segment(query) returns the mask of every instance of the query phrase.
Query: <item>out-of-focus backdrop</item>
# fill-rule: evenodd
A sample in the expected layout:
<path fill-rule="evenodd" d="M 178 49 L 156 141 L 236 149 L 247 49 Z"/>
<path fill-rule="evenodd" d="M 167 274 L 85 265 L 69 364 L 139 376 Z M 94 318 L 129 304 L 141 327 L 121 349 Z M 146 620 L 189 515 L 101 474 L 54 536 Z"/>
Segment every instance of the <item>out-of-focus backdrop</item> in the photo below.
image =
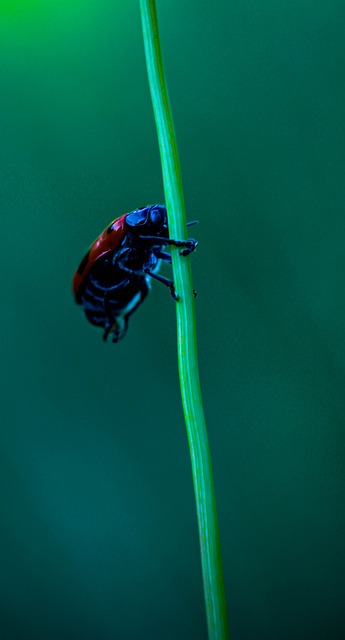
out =
<path fill-rule="evenodd" d="M 138 1 L 6 0 L 0 10 L 1 99 L 0 103 L 1 239 L 1 404 L 0 453 L 1 516 L 0 633 L 2 640 L 63 639 L 67 640 L 206 639 L 196 519 L 188 450 L 178 391 L 174 303 L 165 289 L 154 282 L 151 296 L 131 319 L 127 338 L 117 345 L 103 344 L 100 332 L 87 323 L 71 296 L 71 277 L 88 246 L 110 220 L 141 205 L 163 201 L 160 161 L 145 69 Z M 157 1 L 165 63 L 181 159 L 188 217 L 201 220 L 195 231 L 201 245 L 192 257 L 196 299 L 201 377 L 213 461 L 229 611 L 233 640 L 333 639 L 344 638 L 345 330 L 345 119 L 345 8 L 340 0 L 276 2 Z"/>

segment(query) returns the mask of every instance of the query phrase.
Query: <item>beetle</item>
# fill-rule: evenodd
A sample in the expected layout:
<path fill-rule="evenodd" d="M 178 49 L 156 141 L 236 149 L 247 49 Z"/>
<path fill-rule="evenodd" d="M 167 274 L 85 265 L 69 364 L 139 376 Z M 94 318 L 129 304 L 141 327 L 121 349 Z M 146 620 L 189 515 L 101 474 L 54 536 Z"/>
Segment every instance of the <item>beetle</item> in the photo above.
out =
<path fill-rule="evenodd" d="M 198 243 L 195 239 L 177 240 L 169 238 L 167 213 L 164 205 L 157 204 L 139 208 L 116 218 L 100 235 L 93 243 L 81 262 L 73 277 L 73 292 L 76 303 L 82 306 L 88 322 L 104 329 L 103 338 L 105 342 L 111 332 L 114 344 L 126 335 L 129 318 L 145 299 L 150 289 L 150 278 L 157 280 L 169 288 L 173 299 L 178 300 L 173 281 L 158 273 L 162 261 L 171 263 L 171 255 L 163 250 L 168 246 L 181 247 L 180 255 L 186 256 L 195 251 Z M 196 223 L 192 222 L 186 226 Z"/>

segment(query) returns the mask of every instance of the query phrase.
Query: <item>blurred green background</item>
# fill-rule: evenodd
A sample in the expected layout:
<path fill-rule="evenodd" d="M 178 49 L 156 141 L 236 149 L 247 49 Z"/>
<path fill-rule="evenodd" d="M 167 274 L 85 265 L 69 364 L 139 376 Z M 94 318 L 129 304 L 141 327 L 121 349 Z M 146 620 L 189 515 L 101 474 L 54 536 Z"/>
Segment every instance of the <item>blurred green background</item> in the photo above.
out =
<path fill-rule="evenodd" d="M 0 634 L 2 639 L 206 639 L 206 633 L 196 519 L 188 451 L 177 380 L 174 303 L 165 289 L 154 282 L 152 294 L 131 320 L 127 338 L 117 345 L 103 344 L 100 332 L 87 323 L 71 296 L 71 277 L 90 243 L 111 219 L 144 204 L 164 201 L 159 156 L 145 69 L 138 1 L 2 0 L 0 13 L 1 243 L 1 507 Z M 201 377 L 213 461 L 228 601 L 233 640 L 334 639 L 345 637 L 344 605 L 345 293 L 345 180 L 345 10 L 343 0 L 284 1 L 157 1 L 162 42 L 182 166 L 188 217 L 201 220 L 195 232 L 201 244 L 192 258 L 197 311 Z"/>

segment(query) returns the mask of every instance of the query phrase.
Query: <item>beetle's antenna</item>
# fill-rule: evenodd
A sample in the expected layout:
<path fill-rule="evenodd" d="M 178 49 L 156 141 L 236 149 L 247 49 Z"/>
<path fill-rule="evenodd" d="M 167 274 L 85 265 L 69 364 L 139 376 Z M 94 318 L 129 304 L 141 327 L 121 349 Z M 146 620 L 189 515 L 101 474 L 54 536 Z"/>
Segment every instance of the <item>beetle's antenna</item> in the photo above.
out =
<path fill-rule="evenodd" d="M 189 227 L 199 223 L 199 222 L 200 221 L 197 220 L 193 221 L 187 222 L 186 226 Z"/>

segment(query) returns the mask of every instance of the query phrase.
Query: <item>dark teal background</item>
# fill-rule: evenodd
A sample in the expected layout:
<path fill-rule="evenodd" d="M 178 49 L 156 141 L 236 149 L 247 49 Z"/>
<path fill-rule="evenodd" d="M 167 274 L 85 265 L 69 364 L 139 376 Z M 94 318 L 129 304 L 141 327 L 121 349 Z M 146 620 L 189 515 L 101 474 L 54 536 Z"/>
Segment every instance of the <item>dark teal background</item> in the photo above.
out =
<path fill-rule="evenodd" d="M 1 339 L 1 502 L 0 635 L 3 640 L 206 639 L 196 519 L 188 451 L 177 380 L 174 304 L 166 290 L 154 283 L 152 295 L 132 319 L 126 339 L 117 345 L 103 344 L 100 333 L 88 324 L 71 297 L 71 276 L 90 243 L 111 219 L 144 204 L 164 201 L 159 156 L 145 69 L 138 2 L 124 1 L 9 1 L 0 3 Z M 232 640 L 331 640 L 345 637 L 344 607 L 345 365 L 345 117 L 345 8 L 342 0 L 208 2 L 173 0 L 158 3 L 162 43 L 181 160 L 188 217 L 201 220 L 195 231 L 201 244 L 192 259 L 197 312 L 201 377 L 214 469 Z"/>

